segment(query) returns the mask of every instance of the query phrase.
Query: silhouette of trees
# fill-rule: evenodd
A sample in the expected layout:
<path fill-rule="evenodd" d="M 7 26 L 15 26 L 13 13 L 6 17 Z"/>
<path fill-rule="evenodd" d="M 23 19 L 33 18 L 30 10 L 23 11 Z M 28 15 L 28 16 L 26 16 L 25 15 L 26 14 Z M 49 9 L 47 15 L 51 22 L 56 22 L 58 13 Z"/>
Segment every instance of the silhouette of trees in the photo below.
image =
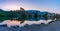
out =
<path fill-rule="evenodd" d="M 11 21 L 14 17 L 15 18 L 20 21 L 23 21 L 20 23 L 23 23 L 27 18 L 27 16 L 30 18 L 28 19 L 30 19 L 38 21 L 38 18 L 41 18 L 41 16 L 46 20 L 48 20 L 48 12 L 42 12 L 43 14 L 44 15 L 38 14 L 38 11 L 33 11 L 33 12 L 29 14 L 29 13 L 25 11 L 25 9 L 21 7 L 20 10 L 12 11 L 13 10 L 9 11 L 5 11 L 1 9 L 0 10 L 0 20 L 3 21 L 1 20 L 11 19 Z M 55 14 L 54 16 L 50 16 L 54 19 L 56 18 L 57 20 L 60 19 L 60 14 Z M 31 11 L 30 10 L 30 12 L 31 12 Z M 40 12 L 39 11 L 39 13 L 40 13 Z M 52 14 L 52 13 L 51 12 L 51 14 Z M 33 19 L 33 17 L 34 17 L 34 18 Z M 27 15 L 27 14 L 28 14 L 28 15 Z"/>
<path fill-rule="evenodd" d="M 47 20 L 48 20 L 48 13 L 46 11 L 45 14 L 43 16 L 44 19 Z"/>
<path fill-rule="evenodd" d="M 58 19 L 56 20 L 60 19 L 60 14 L 55 14 L 54 18 Z"/>
<path fill-rule="evenodd" d="M 36 11 L 35 16 L 35 20 L 38 21 L 38 11 Z"/>
<path fill-rule="evenodd" d="M 20 10 L 17 12 L 18 14 L 17 15 L 18 20 L 22 21 L 24 21 L 20 23 L 23 23 L 26 19 L 26 12 L 25 11 L 21 6 Z M 18 12 L 20 12 L 19 14 Z"/>

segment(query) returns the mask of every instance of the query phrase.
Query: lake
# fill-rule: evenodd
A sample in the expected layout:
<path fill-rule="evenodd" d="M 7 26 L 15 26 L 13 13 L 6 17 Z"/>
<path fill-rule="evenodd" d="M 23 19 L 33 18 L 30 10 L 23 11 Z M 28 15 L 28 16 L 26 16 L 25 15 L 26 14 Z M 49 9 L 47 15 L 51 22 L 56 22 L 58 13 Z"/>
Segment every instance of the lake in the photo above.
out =
<path fill-rule="evenodd" d="M 4 20 L 6 21 L 0 22 L 0 25 L 7 24 L 8 27 L 14 26 L 18 25 L 19 27 L 23 27 L 27 24 L 28 25 L 39 24 L 43 24 L 41 23 L 46 24 L 47 24 L 53 20 L 45 20 L 33 21 L 26 21 L 28 20 L 24 21 L 21 25 L 21 21 L 15 20 Z"/>
<path fill-rule="evenodd" d="M 20 24 L 21 21 L 14 20 L 10 21 L 12 20 L 6 20 L 2 22 L 1 21 L 0 25 L 7 24 L 8 27 L 0 27 L 0 31 L 9 31 L 7 30 L 12 31 L 60 31 L 60 27 L 59 29 L 60 25 L 60 21 L 57 21 L 50 24 L 46 23 L 50 21 L 51 22 L 53 20 L 49 20 L 45 21 L 47 20 L 34 21 L 25 21 L 24 23 Z M 20 26 L 21 27 L 16 27 L 17 26 L 16 25 Z M 41 23 L 45 23 L 46 24 L 41 24 Z M 14 27 L 10 27 L 12 26 L 16 26 Z"/>

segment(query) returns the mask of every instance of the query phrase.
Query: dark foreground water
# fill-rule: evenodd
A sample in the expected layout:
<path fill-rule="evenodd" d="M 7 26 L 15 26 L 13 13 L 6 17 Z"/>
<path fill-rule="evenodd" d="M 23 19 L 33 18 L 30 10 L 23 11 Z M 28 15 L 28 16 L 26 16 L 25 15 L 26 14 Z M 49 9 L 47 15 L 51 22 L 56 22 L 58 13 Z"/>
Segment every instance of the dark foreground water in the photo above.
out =
<path fill-rule="evenodd" d="M 32 25 L 28 26 L 28 25 L 20 28 L 18 27 L 15 28 L 13 27 L 14 28 L 10 27 L 11 28 L 5 27 L 0 27 L 0 31 L 60 31 L 60 21 L 57 21 L 50 24 L 44 25 Z"/>

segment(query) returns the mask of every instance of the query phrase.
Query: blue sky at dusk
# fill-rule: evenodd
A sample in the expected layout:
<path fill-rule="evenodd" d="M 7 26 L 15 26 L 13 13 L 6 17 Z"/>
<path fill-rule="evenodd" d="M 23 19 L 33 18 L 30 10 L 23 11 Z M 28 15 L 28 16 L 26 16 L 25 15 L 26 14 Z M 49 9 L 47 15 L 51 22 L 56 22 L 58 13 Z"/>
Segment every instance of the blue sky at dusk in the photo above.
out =
<path fill-rule="evenodd" d="M 36 10 L 45 11 L 58 13 L 60 12 L 60 0 L 0 0 L 0 9 L 11 10 L 16 10 L 20 8 L 21 7 L 25 8 L 27 10 Z"/>

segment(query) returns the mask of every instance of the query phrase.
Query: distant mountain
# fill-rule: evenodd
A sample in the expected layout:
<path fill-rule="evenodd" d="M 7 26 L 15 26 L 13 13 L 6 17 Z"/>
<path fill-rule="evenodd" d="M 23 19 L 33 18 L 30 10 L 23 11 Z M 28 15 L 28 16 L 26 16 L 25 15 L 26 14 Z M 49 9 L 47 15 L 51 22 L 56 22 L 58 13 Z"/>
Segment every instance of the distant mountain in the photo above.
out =
<path fill-rule="evenodd" d="M 1 9 L 0 8 L 0 12 L 3 12 L 5 10 Z"/>
<path fill-rule="evenodd" d="M 30 13 L 34 13 L 41 14 L 41 15 L 49 12 L 43 12 L 36 10 L 26 10 L 26 12 Z"/>

